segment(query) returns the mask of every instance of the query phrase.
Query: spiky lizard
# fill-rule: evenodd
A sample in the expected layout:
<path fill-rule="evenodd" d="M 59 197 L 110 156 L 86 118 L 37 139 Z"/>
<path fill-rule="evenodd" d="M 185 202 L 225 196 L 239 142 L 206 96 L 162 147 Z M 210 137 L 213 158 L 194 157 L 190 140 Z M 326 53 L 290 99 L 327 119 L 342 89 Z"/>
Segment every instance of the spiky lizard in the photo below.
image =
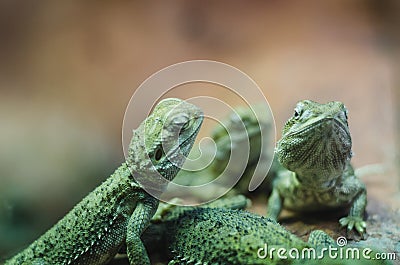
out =
<path fill-rule="evenodd" d="M 261 158 L 261 163 L 266 163 L 269 157 L 259 157 L 262 155 L 267 156 L 269 152 L 261 153 L 261 149 L 271 149 L 272 144 L 273 124 L 271 115 L 263 104 L 259 103 L 248 107 L 240 106 L 235 108 L 227 117 L 214 127 L 211 133 L 211 137 L 214 141 L 217 148 L 215 157 L 211 165 L 211 171 L 217 176 L 221 174 L 224 170 L 228 170 L 230 175 L 234 176 L 240 174 L 243 168 L 231 167 L 227 169 L 228 159 L 235 152 L 241 152 L 245 150 L 242 146 L 248 142 L 249 148 L 249 156 L 247 160 L 246 167 L 243 173 L 244 176 L 253 174 L 254 166 Z M 238 189 L 242 192 L 248 192 L 248 185 L 244 185 L 243 189 Z M 243 155 L 237 158 L 243 159 Z M 237 161 L 232 161 L 234 165 Z M 271 156 L 272 159 L 272 151 Z"/>
<path fill-rule="evenodd" d="M 267 216 L 273 219 L 277 219 L 283 207 L 295 211 L 312 211 L 324 209 L 333 209 L 343 207 L 350 207 L 349 215 L 340 219 L 339 223 L 350 231 L 354 229 L 363 236 L 367 224 L 363 219 L 367 202 L 365 185 L 356 177 L 350 162 L 352 155 L 352 143 L 348 123 L 347 110 L 343 103 L 333 101 L 325 104 L 321 104 L 308 100 L 298 102 L 293 115 L 286 123 L 283 129 L 282 138 L 278 141 L 275 153 L 279 162 L 285 169 L 280 170 L 273 184 L 273 190 L 268 203 Z"/>
<path fill-rule="evenodd" d="M 117 252 L 125 241 L 130 264 L 149 265 L 150 263 L 146 250 L 140 238 L 155 212 L 159 203 L 158 199 L 150 195 L 145 189 L 149 189 L 157 193 L 162 193 L 168 182 L 172 180 L 180 169 L 195 140 L 203 119 L 202 112 L 198 107 L 178 99 L 166 99 L 159 102 L 152 112 L 133 133 L 127 159 L 112 175 L 74 207 L 69 213 L 38 239 L 21 252 L 6 262 L 5 265 L 24 264 L 81 264 L 85 265 L 100 264 L 106 264 Z"/>
<path fill-rule="evenodd" d="M 331 237 L 321 230 L 315 230 L 310 233 L 307 242 L 305 242 L 271 219 L 242 210 L 249 205 L 249 200 L 241 195 L 232 197 L 223 198 L 210 203 L 194 207 L 171 206 L 164 204 L 160 206 L 153 218 L 149 227 L 142 235 L 143 242 L 148 248 L 150 254 L 157 254 L 161 260 L 169 260 L 169 265 L 204 265 L 208 264 L 223 265 L 262 264 L 266 265 L 279 264 L 334 264 L 338 265 L 387 264 L 393 264 L 388 260 L 378 260 L 374 259 L 375 250 L 371 250 L 366 256 L 348 256 L 338 253 L 353 253 L 358 251 L 362 254 L 363 249 L 349 248 L 341 249 Z"/>
<path fill-rule="evenodd" d="M 240 195 L 232 198 L 221 199 L 206 205 L 195 207 L 177 207 L 168 209 L 160 214 L 162 218 L 154 218 L 151 224 L 142 237 L 145 245 L 162 245 L 166 246 L 163 250 L 165 255 L 170 259 L 169 265 L 186 264 L 227 264 L 231 265 L 246 264 L 288 264 L 287 260 L 280 260 L 276 253 L 271 256 L 265 252 L 266 243 L 268 249 L 275 248 L 276 250 L 280 248 L 290 249 L 295 248 L 300 251 L 307 247 L 324 247 L 335 244 L 334 240 L 322 231 L 318 230 L 312 232 L 307 243 L 288 231 L 273 220 L 265 217 L 242 210 L 246 205 L 247 199 Z"/>
<path fill-rule="evenodd" d="M 266 105 L 260 103 L 247 107 L 243 106 L 239 106 L 235 108 L 212 129 L 210 136 L 215 145 L 203 145 L 200 154 L 200 149 L 194 147 L 189 156 L 197 159 L 200 158 L 204 160 L 196 165 L 209 163 L 208 166 L 200 170 L 195 169 L 189 170 L 180 170 L 175 181 L 182 185 L 201 185 L 213 181 L 213 186 L 208 186 L 209 190 L 205 193 L 193 193 L 190 195 L 201 199 L 215 193 L 219 193 L 219 190 L 225 190 L 238 180 L 233 191 L 243 194 L 248 194 L 250 180 L 254 178 L 263 178 L 267 175 L 268 167 L 273 155 L 273 118 Z M 271 189 L 271 175 L 256 192 L 265 192 Z M 259 167 L 255 173 L 256 165 Z M 179 189 L 175 194 L 179 194 Z M 264 166 L 264 170 L 260 168 Z"/>

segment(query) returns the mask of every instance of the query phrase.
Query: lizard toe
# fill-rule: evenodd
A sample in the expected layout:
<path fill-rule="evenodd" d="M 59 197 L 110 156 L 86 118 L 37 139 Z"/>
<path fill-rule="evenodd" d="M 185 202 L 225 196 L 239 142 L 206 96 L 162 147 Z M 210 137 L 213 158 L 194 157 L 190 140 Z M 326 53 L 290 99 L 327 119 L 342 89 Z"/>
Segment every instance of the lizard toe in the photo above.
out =
<path fill-rule="evenodd" d="M 342 227 L 347 226 L 350 220 L 346 217 L 344 217 L 340 219 L 339 222 Z"/>
<path fill-rule="evenodd" d="M 366 223 L 362 218 L 354 216 L 346 216 L 348 217 L 341 218 L 339 221 L 340 225 L 343 227 L 347 227 L 347 231 L 349 232 L 353 230 L 353 229 L 357 231 L 359 235 L 363 236 L 364 233 L 366 229 Z"/>
<path fill-rule="evenodd" d="M 362 222 L 356 222 L 355 227 L 355 228 L 361 236 L 362 235 L 363 235 L 364 232 L 366 227 L 366 222 L 364 221 L 360 221 Z"/>

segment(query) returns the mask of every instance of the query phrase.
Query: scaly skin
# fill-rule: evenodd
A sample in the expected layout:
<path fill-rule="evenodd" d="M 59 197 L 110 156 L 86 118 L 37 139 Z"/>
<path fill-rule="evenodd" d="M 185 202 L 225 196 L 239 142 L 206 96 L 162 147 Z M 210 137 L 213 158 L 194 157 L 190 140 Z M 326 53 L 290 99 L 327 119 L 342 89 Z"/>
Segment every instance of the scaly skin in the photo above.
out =
<path fill-rule="evenodd" d="M 7 265 L 22 264 L 82 264 L 86 265 L 97 264 L 105 264 L 111 260 L 125 241 L 127 245 L 127 251 L 130 264 L 149 265 L 150 263 L 146 250 L 141 240 L 140 236 L 150 221 L 158 206 L 158 199 L 148 194 L 144 188 L 161 193 L 165 188 L 168 180 L 172 180 L 178 172 L 190 150 L 203 120 L 201 110 L 195 106 L 178 99 L 165 99 L 158 104 L 151 115 L 134 131 L 129 150 L 129 158 L 110 177 L 75 206 L 71 211 L 49 230 L 24 250 L 6 262 Z"/>
<path fill-rule="evenodd" d="M 307 243 L 289 232 L 273 220 L 259 215 L 236 209 L 244 208 L 247 202 L 244 196 L 238 196 L 230 199 L 221 199 L 210 204 L 197 207 L 172 207 L 162 213 L 163 217 L 154 219 L 149 227 L 144 233 L 142 238 L 146 245 L 163 245 L 165 253 L 171 260 L 169 264 L 227 264 L 231 265 L 242 264 L 289 264 L 291 260 L 279 260 L 275 251 L 273 260 L 268 256 L 259 258 L 258 253 L 264 256 L 266 243 L 268 251 L 272 248 L 284 248 L 288 250 L 293 247 L 301 251 L 305 247 L 326 247 L 334 244 L 334 240 L 323 232 L 318 230 L 312 232 Z"/>
<path fill-rule="evenodd" d="M 354 253 L 355 248 L 340 248 L 333 239 L 321 230 L 312 231 L 307 242 L 304 242 L 271 219 L 241 210 L 249 206 L 250 201 L 241 195 L 233 197 L 220 199 L 204 205 L 195 207 L 184 207 L 165 204 L 161 204 L 153 218 L 149 227 L 143 234 L 142 238 L 150 253 L 156 254 L 163 260 L 170 260 L 169 265 L 202 265 L 206 264 L 223 265 L 250 264 L 254 265 L 261 264 L 291 264 L 295 265 L 310 264 L 361 265 L 365 264 L 376 265 L 388 265 L 393 263 L 388 260 L 377 260 L 372 257 L 378 252 L 374 251 L 367 254 L 370 258 L 362 256 L 364 249 L 359 249 L 360 258 L 351 258 L 356 256 L 346 256 L 346 253 Z M 296 255 L 291 248 L 297 248 L 299 255 L 299 259 L 290 259 L 289 250 Z M 278 258 L 278 248 L 286 249 L 286 253 L 280 253 L 289 259 Z M 272 253 L 273 259 L 268 258 L 272 247 L 276 249 Z M 329 248 L 333 248 L 330 256 Z"/>
<path fill-rule="evenodd" d="M 268 203 L 267 216 L 276 220 L 283 207 L 296 211 L 311 211 L 323 209 L 331 209 L 343 207 L 350 207 L 349 215 L 339 220 L 341 226 L 347 227 L 348 231 L 354 229 L 361 235 L 365 233 L 366 224 L 363 218 L 367 202 L 365 185 L 355 176 L 350 161 L 352 153 L 351 149 L 352 143 L 347 120 L 347 110 L 341 102 L 332 102 L 321 104 L 307 100 L 297 103 L 294 114 L 286 123 L 283 130 L 282 137 L 277 144 L 276 153 L 279 163 L 288 170 L 281 170 L 273 185 L 273 190 Z"/>

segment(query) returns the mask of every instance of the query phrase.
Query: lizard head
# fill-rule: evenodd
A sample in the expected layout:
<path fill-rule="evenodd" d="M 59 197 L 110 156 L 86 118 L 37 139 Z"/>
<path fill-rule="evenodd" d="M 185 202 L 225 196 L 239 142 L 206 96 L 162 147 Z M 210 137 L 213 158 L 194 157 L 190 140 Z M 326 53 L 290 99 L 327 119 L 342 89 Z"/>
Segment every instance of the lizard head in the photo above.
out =
<path fill-rule="evenodd" d="M 179 99 L 169 98 L 161 101 L 157 104 L 151 114 L 137 129 L 133 131 L 133 136 L 129 148 L 129 154 L 127 163 L 136 179 L 141 185 L 146 185 L 149 189 L 162 190 L 166 187 L 167 183 L 173 179 L 181 168 L 193 145 L 203 120 L 203 113 L 199 107 Z"/>
<path fill-rule="evenodd" d="M 342 175 L 344 169 L 352 155 L 351 147 L 352 143 L 347 118 L 347 110 L 343 103 L 334 101 L 325 104 L 321 104 L 308 100 L 298 102 L 293 115 L 286 123 L 283 129 L 282 137 L 277 144 L 276 153 L 281 164 L 288 169 L 295 172 L 305 181 L 315 183 L 327 183 Z"/>

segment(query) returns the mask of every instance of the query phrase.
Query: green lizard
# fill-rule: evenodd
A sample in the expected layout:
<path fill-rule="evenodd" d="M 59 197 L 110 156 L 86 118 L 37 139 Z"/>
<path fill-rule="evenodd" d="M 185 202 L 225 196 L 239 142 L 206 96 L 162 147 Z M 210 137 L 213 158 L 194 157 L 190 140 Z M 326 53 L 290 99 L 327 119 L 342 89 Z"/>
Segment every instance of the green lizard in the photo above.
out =
<path fill-rule="evenodd" d="M 206 198 L 211 194 L 226 193 L 227 187 L 231 187 L 238 179 L 238 183 L 235 186 L 235 192 L 242 194 L 249 194 L 249 184 L 251 179 L 264 179 L 267 174 L 269 164 L 273 156 L 273 119 L 269 112 L 267 107 L 263 104 L 256 104 L 251 107 L 238 106 L 232 112 L 213 128 L 210 135 L 215 144 L 215 148 L 211 145 L 203 145 L 201 151 L 197 148 L 193 148 L 189 156 L 197 159 L 199 157 L 204 160 L 197 163 L 195 167 L 201 164 L 208 164 L 208 166 L 200 170 L 181 170 L 178 174 L 175 180 L 178 184 L 191 186 L 200 185 L 213 181 L 213 185 L 208 186 L 207 192 L 203 192 L 197 193 L 193 192 L 189 195 L 194 196 L 198 199 Z M 257 191 L 264 192 L 270 190 L 271 185 L 270 181 L 264 181 L 262 185 Z M 180 194 L 181 190 L 176 190 L 173 194 Z M 246 149 L 248 149 L 248 157 L 246 157 Z M 260 167 L 255 171 L 257 164 Z M 185 165 L 188 169 L 191 166 Z"/>
<path fill-rule="evenodd" d="M 24 250 L 6 262 L 7 265 L 20 264 L 82 264 L 86 265 L 97 264 L 105 264 L 111 260 L 125 241 L 130 264 L 149 265 L 150 263 L 146 250 L 140 238 L 157 208 L 159 203 L 158 199 L 148 194 L 143 188 L 148 188 L 161 194 L 166 187 L 167 181 L 171 181 L 180 169 L 194 142 L 203 120 L 202 112 L 198 107 L 178 99 L 164 99 L 154 109 L 151 115 L 135 130 L 129 148 L 129 154 L 126 162 L 121 165 L 112 175 L 74 207 L 71 211 L 49 230 Z M 165 146 L 171 147 L 166 151 Z"/>
<path fill-rule="evenodd" d="M 268 250 L 265 254 L 266 243 L 268 249 L 275 248 L 296 249 L 300 250 L 307 247 L 326 247 L 334 244 L 334 240 L 322 231 L 318 230 L 312 232 L 307 243 L 288 231 L 273 220 L 262 216 L 238 209 L 244 209 L 248 203 L 244 196 L 239 196 L 221 199 L 211 203 L 197 207 L 172 207 L 160 212 L 160 217 L 153 219 L 151 224 L 142 237 L 145 244 L 149 246 L 149 253 L 153 250 L 150 246 L 158 245 L 162 242 L 164 246 L 163 252 L 170 260 L 169 264 L 227 264 L 231 265 L 242 264 L 288 264 L 287 260 L 280 260 L 275 252 L 270 258 Z"/>
<path fill-rule="evenodd" d="M 169 208 L 161 213 L 162 217 L 153 219 L 151 225 L 143 234 L 143 241 L 148 246 L 150 254 L 159 249 L 149 247 L 162 244 L 168 246 L 163 249 L 162 258 L 170 260 L 169 265 L 198 264 L 227 264 L 231 265 L 242 264 L 290 264 L 294 263 L 303 264 L 308 260 L 317 259 L 321 262 L 322 248 L 337 247 L 335 241 L 321 230 L 312 231 L 306 243 L 271 219 L 242 210 L 237 210 L 245 207 L 247 202 L 245 197 L 241 196 L 231 198 L 226 198 L 198 207 L 181 207 Z M 279 253 L 287 258 L 277 256 L 280 248 L 285 249 L 285 253 Z M 325 250 L 324 261 L 332 261 Z M 296 257 L 289 256 L 289 250 L 294 255 L 299 254 L 297 262 Z M 316 256 L 307 256 L 312 254 L 315 249 Z M 336 264 L 347 264 L 346 260 Z M 301 256 L 304 251 L 304 257 Z"/>
<path fill-rule="evenodd" d="M 281 226 L 274 220 L 242 210 L 249 205 L 249 200 L 241 195 L 228 198 L 222 198 L 211 203 L 195 207 L 185 207 L 162 204 L 157 211 L 148 228 L 141 236 L 150 254 L 157 254 L 161 260 L 169 260 L 169 265 L 199 264 L 231 265 L 248 264 L 256 265 L 261 264 L 334 264 L 338 265 L 393 264 L 389 261 L 373 259 L 375 252 L 369 251 L 369 258 L 362 255 L 364 249 L 348 248 L 340 248 L 333 239 L 321 230 L 314 230 L 310 234 L 306 243 Z M 345 253 L 357 253 L 361 253 L 358 259 L 356 254 L 352 256 Z"/>
<path fill-rule="evenodd" d="M 268 150 L 272 147 L 271 134 L 273 134 L 272 122 L 272 118 L 266 111 L 266 107 L 261 104 L 256 104 L 251 107 L 247 107 L 239 106 L 219 124 L 214 127 L 211 134 L 211 138 L 215 141 L 217 149 L 215 157 L 211 165 L 212 172 L 217 176 L 221 174 L 226 169 L 230 171 L 229 174 L 235 176 L 241 173 L 244 169 L 235 167 L 227 168 L 228 162 L 228 158 L 235 152 L 240 152 L 245 149 L 241 147 L 248 142 L 249 146 L 249 156 L 243 176 L 252 175 L 255 165 L 261 159 L 262 163 L 270 157 L 259 157 L 269 155 L 268 152 L 261 152 L 261 148 Z M 239 191 L 248 192 L 248 184 Z M 270 151 L 271 159 L 273 154 Z M 234 165 L 237 162 L 232 161 Z M 258 116 L 253 112 L 255 111 Z M 240 158 L 243 159 L 242 155 Z"/>
<path fill-rule="evenodd" d="M 354 174 L 353 168 L 350 164 L 352 142 L 348 125 L 347 108 L 340 102 L 332 102 L 321 104 L 307 100 L 298 102 L 293 115 L 286 123 L 283 129 L 282 138 L 277 142 L 276 153 L 279 163 L 286 168 L 279 171 L 273 185 L 273 190 L 268 203 L 267 216 L 276 220 L 281 211 L 282 207 L 297 211 L 311 211 L 325 209 L 331 209 L 350 206 L 349 216 L 339 219 L 340 224 L 350 231 L 354 228 L 359 234 L 364 235 L 366 224 L 363 218 L 367 202 L 366 195 L 366 187 Z"/>

